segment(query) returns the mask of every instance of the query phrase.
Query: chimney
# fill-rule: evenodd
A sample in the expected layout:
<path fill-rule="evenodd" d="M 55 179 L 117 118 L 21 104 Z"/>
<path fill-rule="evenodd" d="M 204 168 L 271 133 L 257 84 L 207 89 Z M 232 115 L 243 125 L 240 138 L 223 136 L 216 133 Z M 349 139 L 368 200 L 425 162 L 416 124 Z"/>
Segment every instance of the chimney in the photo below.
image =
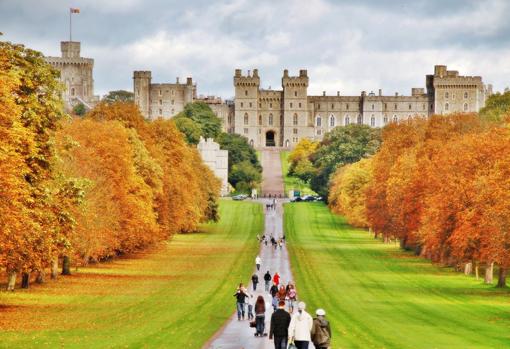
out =
<path fill-rule="evenodd" d="M 399 96 L 398 92 L 395 92 L 395 97 L 398 97 Z"/>
<path fill-rule="evenodd" d="M 337 91 L 337 96 L 340 96 L 340 91 Z"/>
<path fill-rule="evenodd" d="M 258 69 L 254 69 L 253 72 L 253 77 L 257 78 L 258 76 Z"/>
<path fill-rule="evenodd" d="M 284 77 L 288 77 L 289 76 L 288 73 L 288 69 L 284 69 L 283 76 Z"/>
<path fill-rule="evenodd" d="M 241 77 L 242 72 L 241 69 L 235 69 L 235 77 Z"/>
<path fill-rule="evenodd" d="M 191 77 L 188 77 L 186 81 L 187 86 L 188 85 L 192 85 L 193 84 L 192 79 Z"/>
<path fill-rule="evenodd" d="M 179 77 L 176 77 L 176 84 L 179 84 Z"/>
<path fill-rule="evenodd" d="M 326 91 L 323 91 L 323 96 L 326 96 Z"/>
<path fill-rule="evenodd" d="M 378 91 L 378 95 L 381 96 L 382 96 L 382 89 L 379 89 Z"/>

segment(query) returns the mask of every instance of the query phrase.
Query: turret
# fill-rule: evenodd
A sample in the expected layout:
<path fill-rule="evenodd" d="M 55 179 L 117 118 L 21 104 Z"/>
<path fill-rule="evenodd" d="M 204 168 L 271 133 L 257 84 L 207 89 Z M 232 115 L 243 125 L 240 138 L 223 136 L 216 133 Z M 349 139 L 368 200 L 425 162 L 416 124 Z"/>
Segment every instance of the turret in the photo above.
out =
<path fill-rule="evenodd" d="M 61 52 L 62 58 L 80 58 L 80 48 L 81 44 L 80 42 L 68 41 L 62 41 L 61 44 Z"/>
<path fill-rule="evenodd" d="M 150 95 L 151 75 L 151 71 L 134 71 L 133 75 L 134 91 L 134 99 L 135 103 L 138 107 L 143 116 L 147 119 L 151 118 L 150 111 Z"/>

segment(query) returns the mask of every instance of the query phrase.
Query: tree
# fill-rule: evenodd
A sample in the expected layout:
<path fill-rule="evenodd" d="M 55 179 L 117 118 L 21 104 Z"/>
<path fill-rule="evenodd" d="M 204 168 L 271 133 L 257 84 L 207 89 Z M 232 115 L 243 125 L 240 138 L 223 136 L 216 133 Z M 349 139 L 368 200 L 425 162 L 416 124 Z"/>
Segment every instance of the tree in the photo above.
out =
<path fill-rule="evenodd" d="M 229 176 L 232 182 L 230 183 L 239 191 L 246 191 L 255 188 L 257 184 L 261 179 L 261 175 L 259 171 L 248 161 L 243 161 L 234 165 Z"/>
<path fill-rule="evenodd" d="M 308 183 L 314 176 L 316 172 L 316 170 L 313 166 L 313 165 L 308 158 L 303 158 L 298 162 L 293 171 L 294 175 L 306 183 Z M 289 171 L 290 173 L 290 168 Z"/>
<path fill-rule="evenodd" d="M 187 118 L 193 121 L 200 128 L 200 135 L 206 138 L 216 138 L 221 132 L 222 127 L 221 125 L 221 121 L 207 104 L 203 102 L 193 102 L 187 104 L 182 112 L 181 112 L 173 119 Z M 179 122 L 176 126 L 184 126 L 189 128 L 191 124 Z M 186 129 L 189 133 L 189 129 L 185 128 L 180 131 L 186 134 Z M 189 139 L 194 141 L 194 138 Z"/>
<path fill-rule="evenodd" d="M 510 112 L 510 90 L 502 94 L 498 92 L 498 93 L 492 95 L 486 100 L 485 107 L 481 109 L 479 113 L 481 118 L 489 122 L 501 122 L 504 118 L 509 116 Z"/>
<path fill-rule="evenodd" d="M 86 112 L 86 108 L 84 104 L 82 103 L 80 103 L 73 107 L 73 113 L 78 116 L 84 116 Z"/>
<path fill-rule="evenodd" d="M 202 136 L 202 131 L 199 124 L 189 118 L 182 116 L 177 116 L 173 118 L 173 120 L 177 128 L 182 132 L 185 137 L 187 143 L 194 145 L 198 144 L 201 136 Z"/>
<path fill-rule="evenodd" d="M 330 132 L 326 133 L 317 150 L 310 156 L 312 163 L 318 172 L 311 180 L 311 188 L 320 195 L 324 197 L 328 197 L 328 190 L 330 177 L 337 168 L 347 164 L 356 162 L 375 153 L 379 147 L 381 141 L 380 130 L 366 125 L 357 125 L 354 124 L 343 127 L 337 127 Z"/>
<path fill-rule="evenodd" d="M 288 159 L 290 163 L 289 174 L 292 175 L 299 162 L 303 160 L 309 160 L 309 158 L 317 149 L 320 143 L 307 139 L 309 138 L 302 138 L 296 146 L 291 152 Z"/>
<path fill-rule="evenodd" d="M 129 91 L 123 90 L 117 90 L 113 91 L 108 92 L 108 94 L 103 97 L 102 101 L 107 102 L 105 103 L 122 102 L 133 102 L 134 100 L 134 93 Z"/>

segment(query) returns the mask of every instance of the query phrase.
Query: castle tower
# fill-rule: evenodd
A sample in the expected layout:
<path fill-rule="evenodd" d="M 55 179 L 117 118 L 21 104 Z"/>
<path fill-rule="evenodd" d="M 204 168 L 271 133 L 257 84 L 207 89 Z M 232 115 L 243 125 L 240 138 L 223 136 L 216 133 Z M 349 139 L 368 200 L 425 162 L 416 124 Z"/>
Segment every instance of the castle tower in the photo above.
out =
<path fill-rule="evenodd" d="M 281 145 L 287 148 L 295 146 L 301 138 L 307 137 L 309 138 L 313 137 L 313 121 L 309 120 L 307 101 L 307 91 L 309 80 L 307 74 L 307 70 L 300 70 L 299 76 L 289 76 L 288 70 L 284 70 L 282 79 L 283 95 L 283 121 L 281 124 Z"/>
<path fill-rule="evenodd" d="M 94 87 L 93 72 L 94 60 L 90 58 L 84 58 L 80 56 L 80 42 L 70 41 L 63 41 L 61 44 L 61 57 L 46 57 L 45 60 L 55 68 L 60 71 L 60 79 L 66 88 L 63 94 L 65 105 L 68 110 L 81 103 L 88 109 L 92 108 L 99 100 L 99 96 L 94 96 Z"/>
<path fill-rule="evenodd" d="M 260 79 L 258 75 L 258 70 L 254 69 L 252 74 L 248 71 L 247 75 L 242 75 L 241 69 L 236 69 L 234 77 L 235 97 L 235 123 L 235 133 L 245 136 L 251 144 L 256 147 L 261 146 L 258 141 L 258 106 Z"/>
<path fill-rule="evenodd" d="M 134 101 L 144 118 L 149 119 L 151 118 L 150 109 L 150 95 L 151 75 L 151 71 L 134 71 L 133 75 L 134 93 Z"/>

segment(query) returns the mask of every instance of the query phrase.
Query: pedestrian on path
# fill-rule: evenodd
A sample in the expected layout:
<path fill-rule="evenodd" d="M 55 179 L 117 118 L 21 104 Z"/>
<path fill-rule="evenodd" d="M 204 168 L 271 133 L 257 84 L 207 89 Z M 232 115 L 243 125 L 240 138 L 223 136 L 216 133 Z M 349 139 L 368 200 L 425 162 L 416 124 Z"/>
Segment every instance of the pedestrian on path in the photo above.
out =
<path fill-rule="evenodd" d="M 275 285 L 276 284 L 278 286 L 280 282 L 280 276 L 276 271 L 273 277 L 273 281 Z"/>
<path fill-rule="evenodd" d="M 256 265 L 257 269 L 258 272 L 260 269 L 261 264 L 262 262 L 262 258 L 261 260 L 260 256 L 257 256 L 255 260 Z"/>
<path fill-rule="evenodd" d="M 252 276 L 251 280 L 252 280 L 253 287 L 253 291 L 256 291 L 257 287 L 257 285 L 259 281 L 258 275 L 255 272 Z"/>
<path fill-rule="evenodd" d="M 255 304 L 255 311 L 256 331 L 255 336 L 263 336 L 266 334 L 264 333 L 265 327 L 265 311 L 266 311 L 264 298 L 260 295 L 259 295 Z"/>
<path fill-rule="evenodd" d="M 308 349 L 309 343 L 311 340 L 311 332 L 313 324 L 313 320 L 311 316 L 305 311 L 306 305 L 304 302 L 299 302 L 298 307 L 298 312 L 292 316 L 291 321 L 289 327 L 289 341 L 294 343 L 298 349 Z"/>
<path fill-rule="evenodd" d="M 290 281 L 289 283 L 286 290 L 287 294 L 288 306 L 288 310 L 291 314 L 293 313 L 295 304 L 297 300 L 297 294 L 296 290 L 294 286 Z"/>
<path fill-rule="evenodd" d="M 269 269 L 264 276 L 265 286 L 265 291 L 268 292 L 270 287 L 270 282 L 271 284 L 272 277 L 269 271 Z"/>
<path fill-rule="evenodd" d="M 247 292 L 242 283 L 240 283 L 234 295 L 235 298 L 236 296 L 236 305 L 237 311 L 238 321 L 244 320 L 245 316 L 245 307 L 246 299 L 248 296 Z"/>
<path fill-rule="evenodd" d="M 316 313 L 317 317 L 313 320 L 313 324 L 311 332 L 311 339 L 316 349 L 328 349 L 331 344 L 331 330 L 330 326 L 329 321 L 325 319 L 326 312 L 322 309 L 317 309 Z"/>
<path fill-rule="evenodd" d="M 288 339 L 289 335 L 288 331 L 289 325 L 291 321 L 291 316 L 284 310 L 285 306 L 285 302 L 279 302 L 277 310 L 273 313 L 271 317 L 269 338 L 270 340 L 274 338 L 274 343 L 275 349 L 287 349 Z"/>
<path fill-rule="evenodd" d="M 248 304 L 248 320 L 253 320 L 254 318 L 253 312 L 254 304 L 254 298 L 252 294 L 249 295 Z"/>

